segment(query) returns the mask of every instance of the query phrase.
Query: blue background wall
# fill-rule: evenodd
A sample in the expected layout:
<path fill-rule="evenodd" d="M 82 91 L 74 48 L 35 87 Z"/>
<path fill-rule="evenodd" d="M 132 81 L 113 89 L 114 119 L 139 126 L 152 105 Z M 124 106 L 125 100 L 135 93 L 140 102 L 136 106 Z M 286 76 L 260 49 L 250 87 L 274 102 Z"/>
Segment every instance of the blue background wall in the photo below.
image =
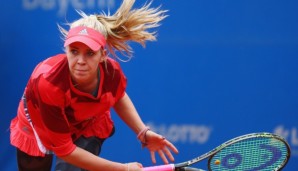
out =
<path fill-rule="evenodd" d="M 253 132 L 273 132 L 284 136 L 288 141 L 292 149 L 292 158 L 284 170 L 291 171 L 298 169 L 298 88 L 298 1 L 262 0 L 217 0 L 213 1 L 205 0 L 172 1 L 160 0 L 154 0 L 153 7 L 162 4 L 162 9 L 168 9 L 169 16 L 158 30 L 158 42 L 148 42 L 146 49 L 137 44 L 132 44 L 135 50 L 135 57 L 129 62 L 121 64 L 128 78 L 128 92 L 144 121 L 156 131 L 164 135 L 178 147 L 180 154 L 175 156 L 177 162 L 181 162 L 206 152 L 220 144 L 236 136 Z M 24 88 L 34 66 L 40 61 L 57 53 L 62 53 L 62 41 L 56 25 L 79 18 L 74 9 L 81 9 L 88 13 L 93 13 L 108 9 L 112 12 L 121 5 L 119 0 L 21 0 L 19 1 L 0 1 L 1 21 L 0 33 L 1 63 L 0 61 L 1 85 L 0 112 L 2 117 L 0 127 L 0 162 L 3 170 L 16 170 L 15 150 L 9 143 L 9 122 L 15 116 L 18 103 Z M 117 115 L 113 114 L 117 130 L 116 134 L 105 142 L 102 153 L 102 157 L 121 162 L 138 161 L 147 166 L 151 165 L 149 151 L 141 149 L 134 133 L 119 119 Z M 138 0 L 134 7 L 140 7 L 145 1 Z M 206 163 L 198 165 L 206 169 Z M 158 164 L 162 163 L 158 157 Z"/>

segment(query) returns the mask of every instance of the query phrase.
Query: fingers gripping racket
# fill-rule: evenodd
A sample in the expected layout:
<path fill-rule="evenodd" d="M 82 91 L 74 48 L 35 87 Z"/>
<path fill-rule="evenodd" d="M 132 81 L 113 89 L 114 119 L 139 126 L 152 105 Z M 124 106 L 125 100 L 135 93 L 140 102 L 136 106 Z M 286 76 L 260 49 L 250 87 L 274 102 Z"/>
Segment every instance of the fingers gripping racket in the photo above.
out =
<path fill-rule="evenodd" d="M 269 133 L 253 133 L 237 137 L 226 142 L 214 149 L 198 157 L 188 161 L 176 164 L 172 164 L 156 166 L 148 167 L 143 168 L 143 171 L 204 171 L 196 168 L 188 167 L 190 166 L 207 158 L 208 158 L 208 170 L 212 171 L 276 171 L 281 170 L 287 163 L 290 157 L 290 148 L 287 142 L 281 137 L 277 135 Z"/>

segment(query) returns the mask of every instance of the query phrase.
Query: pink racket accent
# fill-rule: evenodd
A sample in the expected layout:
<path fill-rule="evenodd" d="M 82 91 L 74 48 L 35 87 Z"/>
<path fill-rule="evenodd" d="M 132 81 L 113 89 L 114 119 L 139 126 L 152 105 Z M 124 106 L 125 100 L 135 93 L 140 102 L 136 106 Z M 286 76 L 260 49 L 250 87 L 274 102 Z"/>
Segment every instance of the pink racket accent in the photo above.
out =
<path fill-rule="evenodd" d="M 174 171 L 175 169 L 175 168 L 174 164 L 170 164 L 166 165 L 162 165 L 158 166 L 147 167 L 143 168 L 143 171 Z"/>

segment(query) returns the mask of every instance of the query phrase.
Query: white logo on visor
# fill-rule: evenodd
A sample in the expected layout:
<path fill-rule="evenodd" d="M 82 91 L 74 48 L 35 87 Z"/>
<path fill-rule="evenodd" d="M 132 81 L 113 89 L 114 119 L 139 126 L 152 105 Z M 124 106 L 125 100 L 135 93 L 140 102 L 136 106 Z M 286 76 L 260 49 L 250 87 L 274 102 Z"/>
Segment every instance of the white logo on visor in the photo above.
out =
<path fill-rule="evenodd" d="M 83 35 L 88 35 L 88 33 L 86 29 L 81 30 L 78 34 Z"/>

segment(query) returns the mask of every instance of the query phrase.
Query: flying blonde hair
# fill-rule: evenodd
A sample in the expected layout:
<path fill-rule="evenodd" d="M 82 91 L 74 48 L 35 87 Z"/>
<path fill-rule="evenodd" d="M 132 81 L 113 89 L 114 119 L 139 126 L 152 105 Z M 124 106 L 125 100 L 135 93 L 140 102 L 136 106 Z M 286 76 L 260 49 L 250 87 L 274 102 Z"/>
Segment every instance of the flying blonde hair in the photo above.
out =
<path fill-rule="evenodd" d="M 160 10 L 160 6 L 156 8 L 150 8 L 152 1 L 137 9 L 132 9 L 135 0 L 124 0 L 119 8 L 113 15 L 107 14 L 103 12 L 100 14 L 88 15 L 81 11 L 78 11 L 82 18 L 73 22 L 69 24 L 71 28 L 79 26 L 84 26 L 92 28 L 100 32 L 105 37 L 107 42 L 106 46 L 110 53 L 115 57 L 121 60 L 116 54 L 115 51 L 119 51 L 124 56 L 128 57 L 128 61 L 132 56 L 133 50 L 128 43 L 129 41 L 133 41 L 138 43 L 145 47 L 145 41 L 156 41 L 156 31 L 149 32 L 149 30 L 156 27 L 160 26 L 160 21 L 161 21 L 168 16 L 164 14 L 168 11 L 166 10 Z M 62 27 L 58 26 L 65 40 L 68 32 L 64 29 Z"/>

